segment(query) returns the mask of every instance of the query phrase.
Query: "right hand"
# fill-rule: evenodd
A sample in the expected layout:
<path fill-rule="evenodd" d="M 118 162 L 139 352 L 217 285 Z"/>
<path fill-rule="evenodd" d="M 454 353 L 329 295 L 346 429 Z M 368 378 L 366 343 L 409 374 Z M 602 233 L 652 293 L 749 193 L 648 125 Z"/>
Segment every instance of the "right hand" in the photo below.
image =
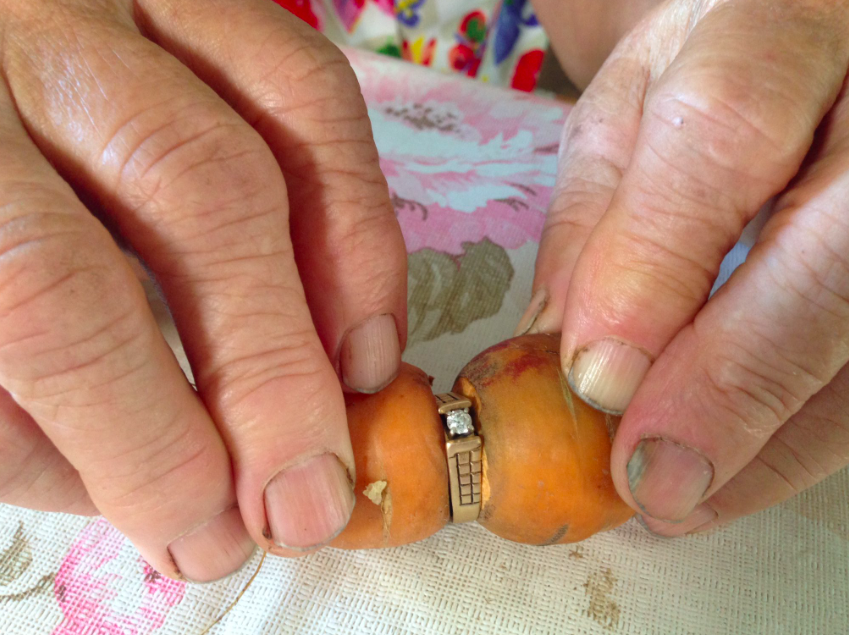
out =
<path fill-rule="evenodd" d="M 580 99 L 564 127 L 557 184 L 537 256 L 533 331 L 562 331 L 561 358 L 571 386 L 586 402 L 623 417 L 613 442 L 610 472 L 621 498 L 640 514 L 650 529 L 667 537 L 705 531 L 785 501 L 849 464 L 849 218 L 849 3 L 824 0 L 666 0 L 621 41 Z M 723 259 L 768 200 L 771 212 L 746 259 L 716 294 L 711 295 Z"/>
<path fill-rule="evenodd" d="M 353 506 L 354 463 L 346 422 L 342 385 L 364 392 L 376 391 L 395 377 L 406 336 L 405 250 L 378 161 L 364 102 L 347 59 L 325 39 L 269 0 L 0 0 L 0 429 L 0 501 L 41 510 L 104 515 L 134 543 L 153 566 L 166 575 L 200 581 L 215 580 L 241 567 L 257 544 L 280 555 L 321 547 L 345 526 Z M 141 287 L 123 255 L 92 211 L 122 236 L 150 267 L 170 305 L 197 382 L 197 392 L 187 382 L 155 323 Z"/>

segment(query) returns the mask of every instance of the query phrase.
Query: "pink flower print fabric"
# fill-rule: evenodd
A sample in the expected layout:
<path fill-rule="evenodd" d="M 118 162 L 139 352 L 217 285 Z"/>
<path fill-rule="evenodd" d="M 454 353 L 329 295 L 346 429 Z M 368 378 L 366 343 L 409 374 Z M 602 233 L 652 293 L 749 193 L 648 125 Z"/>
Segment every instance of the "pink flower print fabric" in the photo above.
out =
<path fill-rule="evenodd" d="M 71 546 L 55 577 L 54 594 L 64 616 L 51 635 L 142 635 L 154 632 L 162 626 L 170 610 L 182 601 L 186 584 L 162 576 L 143 560 L 121 534 L 104 519 L 100 518 L 86 526 Z"/>
<path fill-rule="evenodd" d="M 464 78 L 447 79 L 437 75 L 397 73 L 397 64 L 377 56 L 359 54 L 351 57 L 366 100 L 382 165 L 410 253 L 429 248 L 456 255 L 463 254 L 463 245 L 487 239 L 508 250 L 539 240 L 556 174 L 557 146 L 551 139 L 558 139 L 568 110 L 567 105 L 516 92 L 484 87 Z"/>

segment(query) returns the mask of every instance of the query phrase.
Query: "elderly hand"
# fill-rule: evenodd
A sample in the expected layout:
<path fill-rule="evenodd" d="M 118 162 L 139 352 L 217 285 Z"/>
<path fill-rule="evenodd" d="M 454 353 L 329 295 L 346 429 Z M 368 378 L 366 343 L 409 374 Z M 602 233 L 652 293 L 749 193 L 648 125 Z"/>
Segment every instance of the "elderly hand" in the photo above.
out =
<path fill-rule="evenodd" d="M 538 256 L 533 299 L 522 328 L 563 332 L 562 359 L 571 385 L 585 400 L 611 413 L 625 412 L 613 446 L 612 471 L 618 491 L 656 533 L 672 536 L 712 528 L 786 500 L 849 463 L 849 24 L 849 3 L 830 0 L 671 0 L 658 6 L 619 43 L 572 112 L 564 131 L 558 182 Z M 747 224 L 772 197 L 775 210 L 746 261 L 714 296 L 707 300 L 722 261 Z M 557 43 L 557 1 L 539 0 L 540 18 Z"/>
<path fill-rule="evenodd" d="M 322 546 L 345 526 L 353 507 L 353 462 L 341 384 L 365 393 L 378 390 L 396 375 L 406 332 L 405 249 L 380 169 L 363 98 L 347 59 L 320 35 L 269 0 L 0 0 L 0 435 L 0 501 L 45 510 L 102 514 L 129 537 L 158 571 L 198 581 L 215 580 L 241 567 L 257 544 L 285 555 Z M 125 239 L 150 267 L 170 305 L 197 382 L 197 391 L 188 383 L 156 326 L 138 279 L 94 212 Z"/>

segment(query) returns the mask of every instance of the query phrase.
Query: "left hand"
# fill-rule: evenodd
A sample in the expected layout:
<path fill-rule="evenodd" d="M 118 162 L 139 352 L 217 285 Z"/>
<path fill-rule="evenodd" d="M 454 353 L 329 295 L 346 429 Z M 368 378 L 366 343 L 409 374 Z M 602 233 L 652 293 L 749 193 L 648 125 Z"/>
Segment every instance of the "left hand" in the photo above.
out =
<path fill-rule="evenodd" d="M 849 15 L 849 3 L 830 0 L 670 0 L 660 5 L 619 43 L 576 106 L 564 130 L 557 187 L 539 251 L 532 303 L 523 322 L 533 331 L 563 331 L 561 357 L 572 386 L 591 404 L 624 415 L 614 442 L 611 466 L 617 490 L 656 533 L 671 536 L 712 528 L 783 501 L 849 464 Z M 721 262 L 758 210 L 774 197 L 774 212 L 746 261 L 708 302 Z"/>

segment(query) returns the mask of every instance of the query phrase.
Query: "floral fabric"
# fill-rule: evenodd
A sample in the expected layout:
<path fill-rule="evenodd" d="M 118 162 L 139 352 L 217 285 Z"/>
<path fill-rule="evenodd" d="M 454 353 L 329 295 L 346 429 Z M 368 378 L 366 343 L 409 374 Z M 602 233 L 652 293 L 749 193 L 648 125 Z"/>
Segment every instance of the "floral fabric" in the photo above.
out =
<path fill-rule="evenodd" d="M 447 72 L 455 72 L 487 82 L 531 92 L 535 87 L 547 44 L 547 38 L 531 8 L 529 0 L 274 0 L 337 43 L 381 53 Z"/>

